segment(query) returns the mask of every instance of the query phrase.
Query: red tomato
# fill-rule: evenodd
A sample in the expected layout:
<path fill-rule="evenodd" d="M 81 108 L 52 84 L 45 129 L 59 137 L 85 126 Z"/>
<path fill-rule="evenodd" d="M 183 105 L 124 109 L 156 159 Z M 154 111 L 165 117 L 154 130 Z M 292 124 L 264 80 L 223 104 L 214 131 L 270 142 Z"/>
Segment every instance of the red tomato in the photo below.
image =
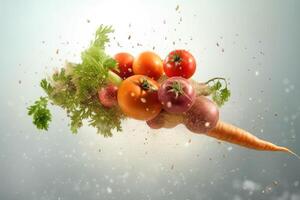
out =
<path fill-rule="evenodd" d="M 132 67 L 134 59 L 134 58 L 131 54 L 123 52 L 122 52 L 115 55 L 114 58 L 117 62 L 118 63 L 118 67 L 119 71 L 114 70 L 114 72 L 118 74 L 121 78 L 126 79 L 128 77 L 133 75 L 133 71 Z"/>
<path fill-rule="evenodd" d="M 194 73 L 196 69 L 196 63 L 195 59 L 192 54 L 185 50 L 175 50 L 171 52 L 170 52 L 164 61 L 164 70 L 165 74 L 169 77 L 178 76 L 180 76 L 187 79 L 191 77 Z"/>
<path fill-rule="evenodd" d="M 149 51 L 144 51 L 146 52 L 142 52 L 134 61 L 133 66 L 133 70 L 136 75 L 144 75 L 149 77 L 155 80 L 158 80 L 161 76 L 163 73 L 163 63 L 161 59 L 158 55 L 154 53 Z"/>

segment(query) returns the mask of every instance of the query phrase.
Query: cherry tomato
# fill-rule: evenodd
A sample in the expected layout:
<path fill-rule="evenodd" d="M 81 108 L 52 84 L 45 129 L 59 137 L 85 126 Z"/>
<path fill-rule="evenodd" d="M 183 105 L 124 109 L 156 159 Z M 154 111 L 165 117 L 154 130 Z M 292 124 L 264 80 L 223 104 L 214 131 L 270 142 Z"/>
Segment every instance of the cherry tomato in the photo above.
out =
<path fill-rule="evenodd" d="M 187 79 L 191 77 L 194 73 L 196 69 L 196 63 L 195 59 L 192 54 L 185 50 L 175 50 L 171 52 L 170 52 L 164 61 L 163 65 L 165 74 L 169 77 L 178 76 L 180 76 Z"/>
<path fill-rule="evenodd" d="M 145 75 L 155 80 L 159 79 L 163 73 L 163 63 L 160 57 L 156 54 L 152 52 L 148 51 L 142 53 L 134 60 L 133 64 L 133 68 L 134 74 Z"/>
<path fill-rule="evenodd" d="M 123 52 L 122 52 L 115 55 L 114 58 L 117 62 L 118 63 L 118 67 L 119 71 L 114 70 L 114 72 L 118 74 L 121 78 L 126 79 L 128 77 L 133 75 L 133 71 L 132 67 L 134 59 L 134 58 L 131 54 Z"/>
<path fill-rule="evenodd" d="M 118 103 L 123 113 L 129 117 L 140 120 L 149 120 L 153 118 L 158 115 L 162 108 L 161 104 L 158 99 L 157 91 L 160 85 L 154 80 L 146 76 L 142 75 L 134 75 L 124 80 L 119 87 L 118 92 L 117 99 L 118 97 Z"/>

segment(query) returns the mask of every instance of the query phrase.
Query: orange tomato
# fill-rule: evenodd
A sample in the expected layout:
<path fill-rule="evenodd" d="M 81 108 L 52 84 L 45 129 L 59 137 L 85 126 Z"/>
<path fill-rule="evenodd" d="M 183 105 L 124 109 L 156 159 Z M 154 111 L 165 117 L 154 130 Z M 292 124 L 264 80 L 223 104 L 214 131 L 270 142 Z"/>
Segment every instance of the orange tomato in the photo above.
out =
<path fill-rule="evenodd" d="M 157 91 L 159 87 L 159 83 L 152 79 L 146 76 L 142 75 L 133 75 L 123 81 L 119 87 L 118 92 L 117 99 L 118 97 L 118 103 L 123 113 L 129 117 L 140 120 L 149 120 L 153 118 L 158 115 L 162 108 L 161 104 L 158 99 Z"/>
<path fill-rule="evenodd" d="M 133 68 L 134 74 L 145 75 L 151 78 L 156 80 L 160 78 L 163 73 L 163 63 L 161 59 L 158 55 L 154 53 L 149 51 L 146 51 L 142 53 L 134 60 L 133 64 Z"/>

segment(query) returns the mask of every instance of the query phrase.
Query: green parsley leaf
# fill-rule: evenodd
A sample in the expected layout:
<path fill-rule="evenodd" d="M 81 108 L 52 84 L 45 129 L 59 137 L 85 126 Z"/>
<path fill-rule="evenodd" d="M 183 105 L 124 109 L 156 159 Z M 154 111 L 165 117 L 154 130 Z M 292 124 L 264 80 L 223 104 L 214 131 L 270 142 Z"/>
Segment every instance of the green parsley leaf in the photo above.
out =
<path fill-rule="evenodd" d="M 48 130 L 49 124 L 51 120 L 51 115 L 50 111 L 47 107 L 48 100 L 44 97 L 40 97 L 40 99 L 36 101 L 35 102 L 34 104 L 27 108 L 28 110 L 28 115 L 33 116 L 33 124 L 39 129 L 44 130 Z"/>
<path fill-rule="evenodd" d="M 64 109 L 70 119 L 70 128 L 73 133 L 77 133 L 79 128 L 83 126 L 85 120 L 92 126 L 96 128 L 98 133 L 106 137 L 111 136 L 113 130 L 121 131 L 121 120 L 125 117 L 118 107 L 108 109 L 102 106 L 98 98 L 98 92 L 101 88 L 106 86 L 110 82 L 111 82 L 117 85 L 123 80 L 110 70 L 118 65 L 115 60 L 105 53 L 105 44 L 109 41 L 108 34 L 113 32 L 113 29 L 109 26 L 101 26 L 97 29 L 95 37 L 88 48 L 81 53 L 81 63 L 77 64 L 67 62 L 65 67 L 54 73 L 49 80 L 43 79 L 40 85 L 48 96 L 48 98 L 52 104 L 57 105 Z M 44 109 L 43 105 L 44 100 L 39 103 L 30 109 L 29 115 L 33 115 L 34 120 L 34 124 L 38 124 L 38 128 L 48 129 L 48 123 L 40 121 L 47 119 L 46 116 L 51 116 L 49 110 Z M 38 117 L 35 117 L 34 112 Z"/>
<path fill-rule="evenodd" d="M 229 89 L 228 88 L 226 80 L 223 78 L 222 78 L 216 77 L 218 78 L 214 78 L 206 82 L 206 83 L 209 87 L 209 92 L 212 97 L 212 100 L 220 107 L 224 105 L 229 99 L 231 95 L 231 93 Z M 224 80 L 223 81 L 225 84 L 225 86 L 224 86 L 220 80 Z M 214 84 L 210 85 L 211 81 Z"/>

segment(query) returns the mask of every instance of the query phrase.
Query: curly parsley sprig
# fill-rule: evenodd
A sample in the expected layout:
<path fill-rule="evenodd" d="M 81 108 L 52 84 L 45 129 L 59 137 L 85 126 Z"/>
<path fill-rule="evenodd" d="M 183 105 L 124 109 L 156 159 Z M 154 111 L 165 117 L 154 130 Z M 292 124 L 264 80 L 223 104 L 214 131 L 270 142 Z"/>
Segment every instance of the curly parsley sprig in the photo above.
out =
<path fill-rule="evenodd" d="M 73 133 L 77 133 L 78 129 L 82 126 L 84 121 L 86 121 L 92 126 L 97 128 L 98 133 L 104 136 L 112 136 L 112 132 L 114 129 L 121 132 L 121 121 L 124 117 L 123 113 L 116 107 L 108 109 L 102 106 L 98 99 L 98 90 L 106 86 L 109 81 L 117 85 L 121 82 L 121 78 L 115 75 L 110 69 L 117 67 L 117 62 L 105 53 L 105 44 L 109 42 L 108 34 L 113 32 L 113 29 L 109 26 L 101 26 L 97 29 L 95 37 L 88 48 L 82 52 L 81 57 L 82 63 L 76 64 L 67 62 L 64 68 L 56 72 L 48 79 L 43 79 L 40 84 L 42 88 L 48 96 L 46 97 L 42 97 L 27 109 L 29 110 L 28 114 L 33 116 L 33 122 L 38 129 L 47 130 L 51 119 L 51 115 L 50 111 L 47 107 L 48 99 L 52 104 L 57 105 L 66 110 L 67 114 L 70 119 L 70 128 Z"/>
<path fill-rule="evenodd" d="M 209 86 L 209 92 L 212 97 L 213 101 L 220 107 L 224 105 L 229 99 L 231 95 L 231 93 L 229 89 L 228 88 L 228 84 L 225 78 L 220 77 L 216 77 L 216 78 L 211 79 L 204 83 Z M 224 84 L 225 82 L 225 86 Z"/>
<path fill-rule="evenodd" d="M 35 124 L 38 129 L 43 130 L 48 130 L 49 124 L 51 121 L 51 116 L 52 118 L 50 111 L 47 107 L 48 101 L 46 97 L 40 97 L 40 99 L 34 102 L 34 104 L 29 107 L 28 108 L 28 115 L 32 116 L 33 118 L 33 124 Z"/>

